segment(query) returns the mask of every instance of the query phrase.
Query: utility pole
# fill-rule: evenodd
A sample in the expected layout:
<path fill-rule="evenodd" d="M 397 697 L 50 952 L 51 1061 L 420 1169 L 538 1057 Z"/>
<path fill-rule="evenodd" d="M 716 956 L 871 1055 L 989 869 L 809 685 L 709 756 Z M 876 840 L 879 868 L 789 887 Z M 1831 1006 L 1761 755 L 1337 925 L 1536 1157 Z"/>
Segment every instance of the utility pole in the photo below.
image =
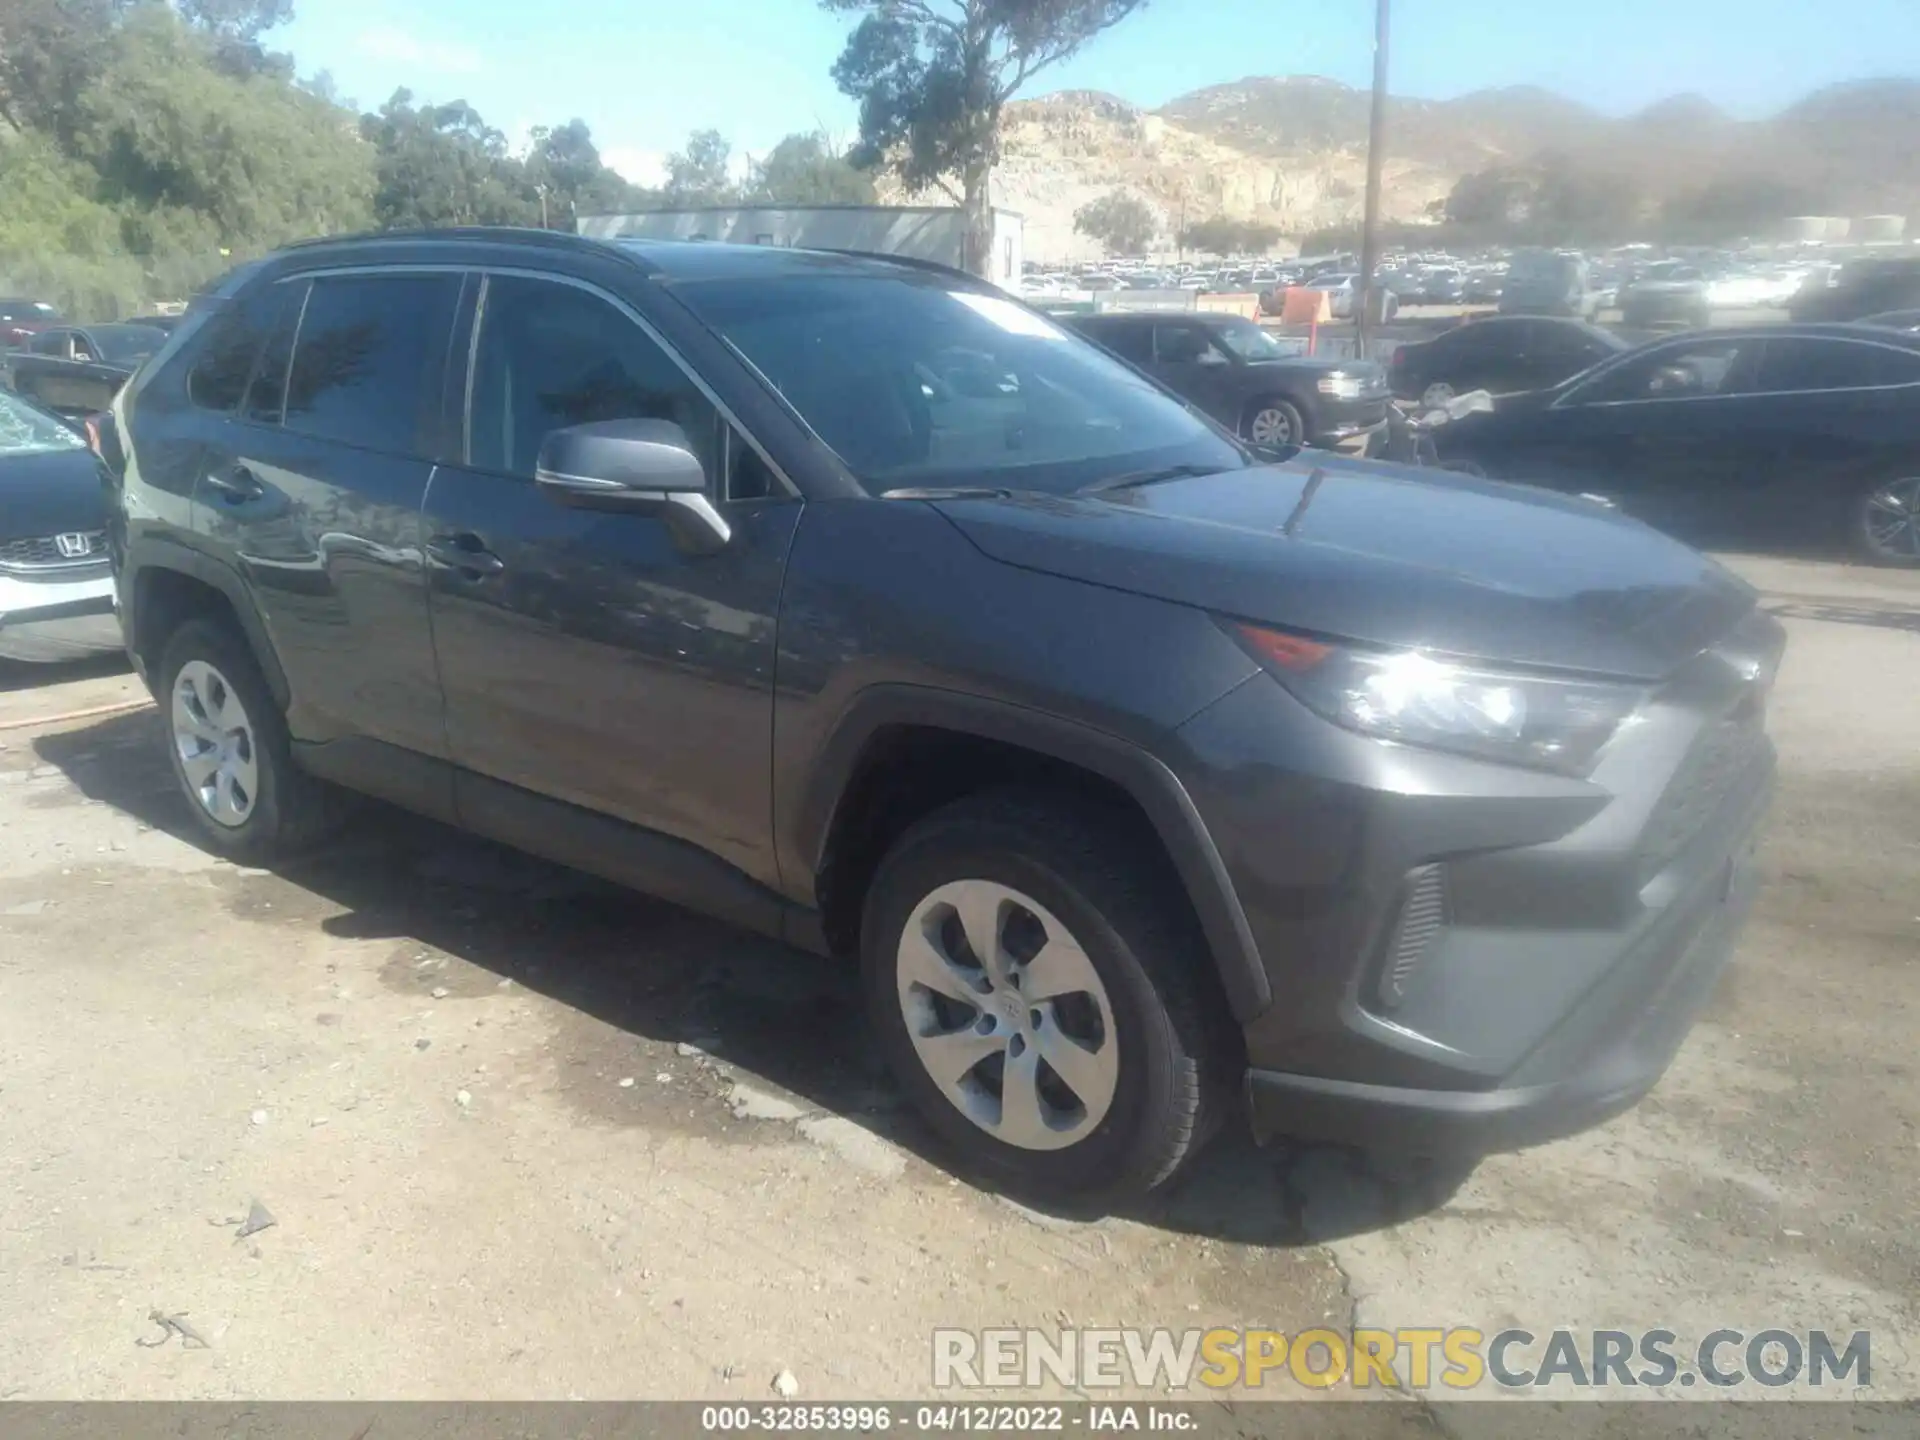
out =
<path fill-rule="evenodd" d="M 1385 141 L 1389 56 L 1390 0 L 1376 0 L 1376 27 L 1367 170 L 1359 283 L 1356 299 L 1356 350 L 1364 357 L 1370 325 L 1378 247 L 1378 229 Z"/>
<path fill-rule="evenodd" d="M 539 196 L 541 208 L 541 228 L 544 230 L 549 228 L 548 202 L 548 185 L 541 183 L 535 187 Z"/>

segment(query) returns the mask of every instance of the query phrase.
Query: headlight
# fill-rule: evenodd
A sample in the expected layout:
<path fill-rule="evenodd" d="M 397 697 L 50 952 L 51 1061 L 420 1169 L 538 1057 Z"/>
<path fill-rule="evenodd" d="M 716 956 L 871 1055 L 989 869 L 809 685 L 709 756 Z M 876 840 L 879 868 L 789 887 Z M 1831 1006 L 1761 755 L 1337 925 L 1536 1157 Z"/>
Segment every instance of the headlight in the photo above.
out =
<path fill-rule="evenodd" d="M 1280 681 L 1309 708 L 1344 727 L 1381 739 L 1465 753 L 1499 761 L 1577 775 L 1587 773 L 1600 750 L 1646 699 L 1646 690 L 1632 685 L 1511 672 L 1448 660 L 1422 652 L 1376 650 L 1323 641 L 1245 623 L 1231 627 Z"/>
<path fill-rule="evenodd" d="M 1336 373 L 1319 378 L 1317 388 L 1321 394 L 1341 400 L 1356 400 L 1363 394 L 1364 382 L 1359 377 Z"/>

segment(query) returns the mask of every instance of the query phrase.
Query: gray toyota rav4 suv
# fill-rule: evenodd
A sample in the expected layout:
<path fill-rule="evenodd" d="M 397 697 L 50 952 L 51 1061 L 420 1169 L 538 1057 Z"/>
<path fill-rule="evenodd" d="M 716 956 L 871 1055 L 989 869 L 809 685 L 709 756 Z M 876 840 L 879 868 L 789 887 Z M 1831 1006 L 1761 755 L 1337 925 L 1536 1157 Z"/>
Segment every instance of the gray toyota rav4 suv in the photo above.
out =
<path fill-rule="evenodd" d="M 1236 1108 L 1257 1131 L 1452 1156 L 1543 1141 L 1618 1113 L 1658 1079 L 1712 984 L 1738 922 L 1773 763 L 1763 717 L 1783 638 L 1747 587 L 1698 553 L 1580 498 L 1319 454 L 1257 453 L 1125 365 L 985 284 L 914 262 L 767 248 L 603 243 L 558 235 L 473 231 L 328 241 L 293 248 L 230 275 L 121 394 L 103 447 L 119 487 L 112 546 L 128 646 L 163 710 L 179 785 L 207 845 L 258 859 L 317 840 L 356 790 L 823 952 L 859 957 L 875 1041 L 926 1120 L 973 1172 L 1032 1194 L 1103 1204 L 1164 1184 Z"/>

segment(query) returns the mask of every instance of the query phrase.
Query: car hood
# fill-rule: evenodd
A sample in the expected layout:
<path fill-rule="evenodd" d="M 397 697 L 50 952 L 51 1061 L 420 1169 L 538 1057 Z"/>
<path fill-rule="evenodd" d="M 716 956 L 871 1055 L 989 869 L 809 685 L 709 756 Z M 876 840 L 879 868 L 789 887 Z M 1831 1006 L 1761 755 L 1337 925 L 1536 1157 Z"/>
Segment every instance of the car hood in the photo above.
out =
<path fill-rule="evenodd" d="M 72 532 L 101 530 L 106 525 L 106 494 L 98 461 L 88 449 L 11 455 L 0 453 L 0 542 Z"/>
<path fill-rule="evenodd" d="M 1713 560 L 1586 500 L 1444 472 L 1317 455 L 1275 465 L 1081 496 L 958 497 L 934 502 L 984 553 L 1001 562 L 1270 624 L 1388 647 L 1419 647 L 1460 656 L 1651 681 L 1664 677 L 1723 634 L 1754 605 L 1754 592 Z"/>

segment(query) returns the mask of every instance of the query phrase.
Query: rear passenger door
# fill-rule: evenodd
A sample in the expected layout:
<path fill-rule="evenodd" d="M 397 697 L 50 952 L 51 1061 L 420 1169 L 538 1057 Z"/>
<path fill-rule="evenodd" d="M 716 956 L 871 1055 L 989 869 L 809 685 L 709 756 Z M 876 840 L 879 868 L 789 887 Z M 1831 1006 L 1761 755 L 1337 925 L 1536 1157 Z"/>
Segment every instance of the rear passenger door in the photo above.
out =
<path fill-rule="evenodd" d="M 690 903 L 725 906 L 726 896 L 697 888 L 719 873 L 690 852 L 698 849 L 763 882 L 773 881 L 770 774 L 775 630 L 786 555 L 802 505 L 626 300 L 559 277 L 489 274 L 480 295 L 470 374 L 455 406 L 466 415 L 465 460 L 438 469 L 425 504 L 433 629 L 461 818 L 475 829 Z M 690 553 L 658 515 L 584 507 L 535 483 L 536 460 L 547 434 L 576 424 L 632 417 L 671 420 L 683 429 L 709 475 L 708 499 L 732 531 L 729 542 L 715 553 Z"/>
<path fill-rule="evenodd" d="M 409 761 L 412 756 L 445 757 L 445 735 L 429 633 L 419 517 L 436 455 L 443 449 L 441 385 L 464 276 L 456 271 L 378 270 L 293 276 L 273 285 L 272 330 L 251 368 L 237 411 L 202 454 L 196 494 L 196 521 L 216 552 L 237 565 L 289 684 L 289 727 L 313 766 L 435 814 L 447 811 L 444 775 Z M 189 379 L 224 397 L 232 376 L 217 370 Z"/>

